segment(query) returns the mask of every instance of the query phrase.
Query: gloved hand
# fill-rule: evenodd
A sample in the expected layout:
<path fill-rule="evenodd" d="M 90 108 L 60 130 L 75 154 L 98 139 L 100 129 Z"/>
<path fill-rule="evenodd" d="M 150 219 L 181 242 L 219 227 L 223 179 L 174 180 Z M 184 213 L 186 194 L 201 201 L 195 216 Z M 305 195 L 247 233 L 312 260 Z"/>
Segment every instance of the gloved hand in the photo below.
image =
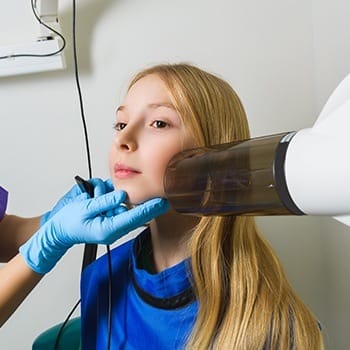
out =
<path fill-rule="evenodd" d="M 65 206 L 41 227 L 25 244 L 20 247 L 20 253 L 31 269 L 38 273 L 43 274 L 49 272 L 70 247 L 79 243 L 104 244 L 110 244 L 124 235 L 167 211 L 169 206 L 167 201 L 160 198 L 156 198 L 145 202 L 129 210 L 122 205 L 126 197 L 126 193 L 120 190 L 118 190 L 100 196 L 95 198 L 89 199 L 87 193 L 83 193 L 77 196 L 75 201 Z M 107 211 L 110 215 L 104 215 Z"/>
<path fill-rule="evenodd" d="M 51 211 L 44 213 L 41 217 L 40 223 L 40 227 L 43 225 L 51 218 L 61 209 L 66 205 L 74 201 L 78 196 L 82 194 L 82 191 L 78 185 L 74 185 L 56 204 Z M 106 193 L 113 191 L 114 187 L 112 181 L 109 179 L 105 181 L 99 178 L 93 178 L 88 181 L 94 186 L 94 197 L 97 197 Z"/>

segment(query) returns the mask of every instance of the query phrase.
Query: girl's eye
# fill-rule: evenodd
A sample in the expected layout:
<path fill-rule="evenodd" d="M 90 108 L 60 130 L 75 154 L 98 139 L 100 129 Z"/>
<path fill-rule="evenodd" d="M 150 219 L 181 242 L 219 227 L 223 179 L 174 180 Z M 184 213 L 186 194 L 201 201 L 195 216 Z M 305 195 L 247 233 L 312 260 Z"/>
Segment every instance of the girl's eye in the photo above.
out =
<path fill-rule="evenodd" d="M 169 126 L 168 123 L 165 122 L 160 120 L 157 120 L 153 122 L 152 125 L 153 127 L 158 128 L 164 128 L 168 126 Z"/>
<path fill-rule="evenodd" d="M 124 129 L 125 128 L 127 124 L 122 122 L 117 122 L 115 123 L 114 123 L 113 127 L 116 131 L 120 131 Z"/>

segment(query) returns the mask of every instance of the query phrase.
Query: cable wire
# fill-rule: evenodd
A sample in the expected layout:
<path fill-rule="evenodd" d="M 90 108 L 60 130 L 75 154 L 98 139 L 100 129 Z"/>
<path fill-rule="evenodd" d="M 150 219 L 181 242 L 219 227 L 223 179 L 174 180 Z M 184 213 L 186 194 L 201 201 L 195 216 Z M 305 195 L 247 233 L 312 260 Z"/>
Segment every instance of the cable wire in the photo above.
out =
<path fill-rule="evenodd" d="M 111 259 L 110 246 L 108 245 L 105 247 L 107 248 L 108 268 L 109 277 L 108 280 L 108 317 L 107 338 L 107 343 L 106 350 L 109 350 L 111 346 L 111 342 L 112 322 L 112 263 Z"/>
<path fill-rule="evenodd" d="M 84 107 L 82 95 L 79 78 L 78 63 L 77 53 L 76 36 L 76 2 L 77 1 L 73 0 L 73 28 L 72 26 L 73 34 L 73 47 L 74 65 L 75 79 L 79 97 L 79 101 L 81 114 L 81 118 L 83 126 L 85 140 L 87 159 L 89 178 L 92 179 L 92 169 L 90 151 L 88 133 L 87 129 L 87 125 L 85 117 Z"/>
<path fill-rule="evenodd" d="M 72 315 L 79 305 L 81 301 L 81 299 L 79 299 L 70 312 L 61 326 L 55 340 L 54 349 L 54 350 L 58 350 L 59 348 L 59 344 L 61 337 L 63 331 L 65 327 Z"/>
<path fill-rule="evenodd" d="M 32 11 L 37 21 L 43 26 L 51 31 L 61 38 L 62 42 L 62 46 L 57 50 L 53 52 L 44 54 L 23 53 L 7 55 L 5 56 L 0 56 L 0 59 L 4 59 L 22 57 L 49 57 L 57 54 L 61 52 L 65 49 L 66 43 L 66 41 L 63 35 L 51 27 L 41 20 L 35 9 L 34 2 L 34 0 L 31 0 L 31 5 Z"/>
<path fill-rule="evenodd" d="M 78 61 L 77 53 L 76 36 L 76 2 L 77 1 L 73 0 L 73 24 L 72 28 L 73 34 L 72 33 L 73 41 L 73 50 L 74 64 L 75 80 L 79 98 L 79 102 L 82 122 L 83 126 L 85 141 L 87 158 L 88 170 L 90 180 L 92 177 L 92 170 L 91 159 L 87 126 L 84 109 L 84 105 L 82 95 L 79 78 Z M 107 350 L 109 350 L 111 346 L 112 313 L 112 267 L 110 250 L 110 246 L 107 244 L 108 270 L 109 275 L 108 286 L 108 325 L 107 346 Z M 58 350 L 58 345 L 64 328 L 75 310 L 80 303 L 80 299 L 73 308 L 62 325 L 58 333 L 55 344 L 55 350 Z"/>
<path fill-rule="evenodd" d="M 74 70 L 75 80 L 78 93 L 81 119 L 83 125 L 83 129 L 85 141 L 88 168 L 89 178 L 92 179 L 92 169 L 90 152 L 89 141 L 87 126 L 84 109 L 84 105 L 82 95 L 80 84 L 78 66 L 77 48 L 76 41 L 76 2 L 77 1 L 73 0 L 72 5 L 73 3 L 72 28 L 73 48 L 73 52 Z M 62 324 L 56 338 L 55 345 L 55 350 L 58 350 L 58 345 L 64 329 L 76 308 L 77 308 L 81 301 L 79 300 L 68 315 L 65 320 Z"/>

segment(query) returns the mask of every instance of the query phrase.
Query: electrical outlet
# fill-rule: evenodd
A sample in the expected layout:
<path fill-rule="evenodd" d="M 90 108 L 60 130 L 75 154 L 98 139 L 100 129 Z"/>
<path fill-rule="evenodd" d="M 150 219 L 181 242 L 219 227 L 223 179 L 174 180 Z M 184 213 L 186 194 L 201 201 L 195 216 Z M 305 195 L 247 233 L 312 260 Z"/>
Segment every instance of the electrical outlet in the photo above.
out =
<path fill-rule="evenodd" d="M 0 77 L 25 74 L 35 73 L 56 70 L 65 69 L 65 64 L 64 57 L 62 52 L 52 56 L 42 57 L 32 57 L 28 56 L 24 57 L 10 57 L 16 54 L 45 54 L 57 51 L 61 46 L 61 41 L 57 38 L 53 38 L 51 39 L 16 45 L 6 46 L 0 47 L 0 57 L 10 56 L 7 58 L 0 59 Z"/>

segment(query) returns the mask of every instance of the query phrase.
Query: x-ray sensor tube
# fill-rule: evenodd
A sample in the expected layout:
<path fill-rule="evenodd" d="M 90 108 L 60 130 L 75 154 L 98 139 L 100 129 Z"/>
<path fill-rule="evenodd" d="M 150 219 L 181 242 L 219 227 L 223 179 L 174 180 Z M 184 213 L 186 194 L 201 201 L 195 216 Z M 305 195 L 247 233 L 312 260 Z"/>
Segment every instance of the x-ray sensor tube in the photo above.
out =
<path fill-rule="evenodd" d="M 350 76 L 347 76 L 330 97 L 313 127 L 299 131 L 261 137 L 225 144 L 187 150 L 176 155 L 169 163 L 164 178 L 164 187 L 166 195 L 174 209 L 180 213 L 202 215 L 315 215 L 330 216 L 350 226 L 350 160 L 349 156 L 350 144 Z"/>
<path fill-rule="evenodd" d="M 199 215 L 286 215 L 290 214 L 299 215 L 305 214 L 296 205 L 291 197 L 287 187 L 284 169 L 285 156 L 289 141 L 296 133 L 286 133 L 204 148 L 199 148 L 186 151 L 179 154 L 169 163 L 165 178 L 165 188 L 167 197 L 174 208 L 181 213 L 195 213 Z"/>

